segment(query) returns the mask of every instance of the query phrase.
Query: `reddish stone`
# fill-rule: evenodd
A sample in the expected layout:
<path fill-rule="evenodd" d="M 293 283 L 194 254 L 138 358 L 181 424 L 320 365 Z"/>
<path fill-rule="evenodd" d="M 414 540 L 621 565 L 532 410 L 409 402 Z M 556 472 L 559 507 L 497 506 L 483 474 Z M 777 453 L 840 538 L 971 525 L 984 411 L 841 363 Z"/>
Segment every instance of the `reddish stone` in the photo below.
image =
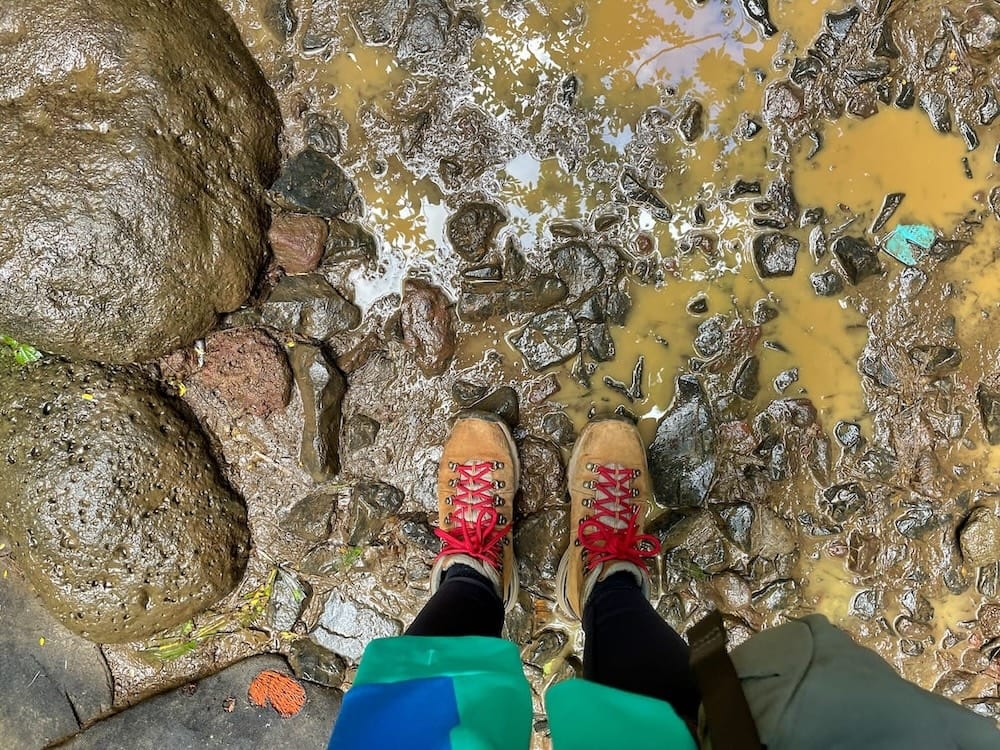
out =
<path fill-rule="evenodd" d="M 318 267 L 323 257 L 328 234 L 327 222 L 321 217 L 309 215 L 285 213 L 278 213 L 273 216 L 268 238 L 277 264 L 289 275 L 310 273 Z"/>
<path fill-rule="evenodd" d="M 404 347 L 413 353 L 421 370 L 428 376 L 439 375 L 448 367 L 456 348 L 456 336 L 454 328 L 454 316 L 450 301 L 440 289 L 423 281 L 409 278 L 405 283 L 400 309 L 400 323 L 402 330 Z"/>
<path fill-rule="evenodd" d="M 204 366 L 193 375 L 192 382 L 212 390 L 229 406 L 246 414 L 265 417 L 288 406 L 291 392 L 291 371 L 283 349 L 262 331 L 255 329 L 231 329 L 212 334 L 206 339 Z"/>

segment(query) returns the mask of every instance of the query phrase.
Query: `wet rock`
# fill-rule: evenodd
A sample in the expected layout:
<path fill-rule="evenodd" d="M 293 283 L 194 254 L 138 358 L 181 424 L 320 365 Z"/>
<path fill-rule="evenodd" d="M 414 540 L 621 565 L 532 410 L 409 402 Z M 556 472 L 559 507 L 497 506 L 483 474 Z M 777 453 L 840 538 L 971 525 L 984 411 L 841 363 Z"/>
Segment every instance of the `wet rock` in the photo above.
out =
<path fill-rule="evenodd" d="M 405 539 L 428 551 L 436 553 L 440 549 L 441 543 L 429 521 L 428 514 L 419 512 L 405 515 L 401 517 L 400 530 Z M 426 576 L 421 576 L 421 579 L 426 579 Z"/>
<path fill-rule="evenodd" d="M 293 642 L 288 652 L 288 662 L 295 676 L 303 680 L 332 688 L 339 688 L 343 683 L 347 670 L 347 664 L 340 656 L 307 638 L 302 638 Z"/>
<path fill-rule="evenodd" d="M 923 375 L 937 376 L 948 371 L 956 369 L 961 363 L 963 358 L 961 352 L 954 348 L 935 345 L 918 345 L 909 349 L 908 354 L 911 361 L 918 366 Z"/>
<path fill-rule="evenodd" d="M 131 369 L 106 368 L 93 364 L 46 360 L 27 368 L 0 368 L 0 390 L 6 397 L 0 408 L 0 442 L 7 458 L 0 480 L 0 525 L 10 538 L 13 558 L 25 571 L 47 608 L 71 630 L 98 642 L 120 642 L 145 637 L 183 622 L 229 593 L 242 576 L 250 541 L 244 506 L 219 473 L 199 427 L 182 403 L 160 397 L 154 384 Z"/>
<path fill-rule="evenodd" d="M 751 526 L 755 515 L 753 507 L 748 504 L 742 503 L 722 510 L 720 514 L 723 522 L 725 531 L 729 539 L 743 551 L 750 551 Z"/>
<path fill-rule="evenodd" d="M 300 463 L 316 482 L 326 481 L 336 475 L 340 468 L 339 449 L 342 400 L 346 389 L 346 382 L 340 373 L 319 347 L 300 344 L 289 350 L 289 360 L 304 412 L 304 423 L 300 451 Z"/>
<path fill-rule="evenodd" d="M 766 278 L 792 275 L 795 270 L 800 243 L 796 238 L 776 232 L 757 235 L 753 241 L 753 255 L 757 270 L 762 278 Z"/>
<path fill-rule="evenodd" d="M 762 124 L 758 122 L 755 118 L 745 112 L 741 117 L 738 127 L 738 131 L 743 138 L 747 140 L 751 139 L 757 135 L 763 128 Z"/>
<path fill-rule="evenodd" d="M 357 484 L 353 487 L 348 518 L 348 545 L 355 546 L 372 544 L 384 526 L 388 517 L 398 513 L 405 499 L 402 491 L 386 483 L 365 481 Z"/>
<path fill-rule="evenodd" d="M 268 0 L 262 10 L 262 14 L 264 25 L 274 36 L 282 41 L 286 41 L 294 32 L 299 24 L 295 13 L 290 4 L 290 0 Z"/>
<path fill-rule="evenodd" d="M 464 205 L 447 221 L 447 237 L 453 249 L 465 260 L 471 262 L 481 261 L 487 253 L 497 230 L 506 220 L 504 213 L 497 207 L 487 203 L 471 202 Z"/>
<path fill-rule="evenodd" d="M 697 506 L 705 500 L 715 472 L 715 420 L 711 412 L 706 394 L 697 378 L 688 375 L 677 378 L 674 400 L 657 425 L 655 436 L 648 450 L 648 460 L 655 494 L 660 503 L 669 506 Z"/>
<path fill-rule="evenodd" d="M 0 683 L 0 734 L 9 748 L 31 748 L 45 746 L 77 731 L 81 722 L 88 722 L 111 709 L 113 696 L 106 663 L 97 645 L 86 641 L 64 628 L 47 613 L 24 579 L 5 561 L 0 561 L 3 574 L 0 578 L 0 670 L 5 677 Z"/>
<path fill-rule="evenodd" d="M 845 521 L 859 511 L 865 508 L 868 502 L 868 496 L 863 486 L 854 482 L 832 486 L 824 490 L 820 502 L 820 506 L 834 522 L 839 523 Z"/>
<path fill-rule="evenodd" d="M 694 347 L 698 354 L 706 358 L 711 358 L 721 353 L 725 347 L 727 341 L 728 321 L 725 316 L 719 314 L 711 317 L 698 325 L 697 332 L 693 342 Z"/>
<path fill-rule="evenodd" d="M 569 513 L 567 507 L 551 507 L 543 511 L 523 518 L 515 527 L 513 543 L 522 586 L 533 593 L 548 597 L 553 595 L 555 578 L 560 560 L 569 542 Z"/>
<path fill-rule="evenodd" d="M 856 23 L 860 15 L 860 9 L 856 6 L 852 6 L 839 13 L 828 12 L 825 16 L 825 24 L 827 29 L 834 38 L 840 41 L 844 41 Z"/>
<path fill-rule="evenodd" d="M 990 6 L 980 3 L 969 7 L 966 11 L 961 27 L 962 38 L 967 46 L 985 60 L 990 61 L 995 60 L 1000 52 L 1000 15 L 995 8 L 991 10 Z"/>
<path fill-rule="evenodd" d="M 316 629 L 310 633 L 311 639 L 321 646 L 353 662 L 359 661 L 368 643 L 376 638 L 393 637 L 401 634 L 402 628 L 400 623 L 356 602 L 337 592 L 333 592 L 326 601 Z"/>
<path fill-rule="evenodd" d="M 686 99 L 677 115 L 676 123 L 682 138 L 689 143 L 696 141 L 704 132 L 704 109 L 701 103 L 693 99 Z"/>
<path fill-rule="evenodd" d="M 403 332 L 403 346 L 413 354 L 422 372 L 428 376 L 439 375 L 447 369 L 456 349 L 456 338 L 453 313 L 450 302 L 441 289 L 421 280 L 407 279 L 404 284 L 400 312 L 400 321 Z"/>
<path fill-rule="evenodd" d="M 900 50 L 894 39 L 890 21 L 887 19 L 880 24 L 877 31 L 877 35 L 873 47 L 876 56 L 892 59 L 898 59 L 901 54 Z"/>
<path fill-rule="evenodd" d="M 851 614 L 862 620 L 867 621 L 874 619 L 881 606 L 881 596 L 876 590 L 870 589 L 866 589 L 861 591 L 855 595 L 851 601 L 850 610 Z"/>
<path fill-rule="evenodd" d="M 980 386 L 977 393 L 977 400 L 983 425 L 988 441 L 992 445 L 1000 445 L 1000 394 Z"/>
<path fill-rule="evenodd" d="M 665 222 L 670 221 L 674 213 L 658 194 L 644 183 L 638 176 L 629 171 L 624 171 L 619 181 L 628 201 L 648 208 L 655 219 Z"/>
<path fill-rule="evenodd" d="M 772 559 L 787 555 L 796 550 L 797 544 L 795 537 L 788 524 L 770 509 L 765 507 L 757 507 L 750 528 L 750 545 L 749 552 L 751 556 Z"/>
<path fill-rule="evenodd" d="M 521 332 L 512 338 L 511 343 L 524 357 L 529 366 L 539 372 L 550 366 L 567 360 L 579 351 L 579 332 L 575 321 L 570 313 L 563 309 L 555 309 L 535 315 Z"/>
<path fill-rule="evenodd" d="M 921 108 L 928 116 L 935 129 L 940 133 L 947 133 L 951 131 L 952 126 L 949 101 L 947 95 L 938 91 L 929 90 L 921 93 L 918 100 Z"/>
<path fill-rule="evenodd" d="M 778 29 L 770 18 L 768 4 L 768 0 L 740 0 L 741 5 L 748 18 L 752 20 L 758 27 L 764 36 L 769 37 L 777 33 Z"/>
<path fill-rule="evenodd" d="M 310 542 L 317 542 L 326 540 L 330 535 L 335 514 L 338 504 L 338 497 L 336 493 L 321 490 L 311 494 L 296 503 L 285 516 L 282 522 L 282 528 Z"/>
<path fill-rule="evenodd" d="M 0 331 L 52 353 L 118 363 L 152 359 L 199 339 L 215 324 L 217 316 L 244 303 L 266 254 L 260 198 L 278 163 L 276 141 L 280 120 L 274 97 L 227 14 L 214 2 L 148 6 L 137 0 L 111 0 L 96 7 L 82 0 L 54 5 L 43 0 L 27 0 L 8 9 L 7 23 L 18 32 L 5 42 L 5 64 L 0 72 L 0 98 L 8 109 L 0 124 L 0 191 L 4 196 L 0 253 Z M 77 74 L 89 70 L 85 83 Z"/>
<path fill-rule="evenodd" d="M 862 444 L 863 439 L 860 425 L 851 422 L 839 421 L 834 428 L 834 433 L 837 440 L 843 447 L 850 449 L 856 448 Z"/>
<path fill-rule="evenodd" d="M 882 268 L 877 255 L 866 241 L 860 238 L 846 236 L 838 238 L 834 243 L 832 250 L 847 278 L 851 284 L 857 284 L 869 277 L 881 274 Z"/>
<path fill-rule="evenodd" d="M 798 381 L 799 376 L 799 372 L 798 368 L 793 368 L 780 372 L 774 379 L 773 386 L 778 393 L 782 393 L 794 383 Z"/>
<path fill-rule="evenodd" d="M 685 518 L 671 528 L 661 543 L 669 561 L 675 564 L 691 563 L 702 573 L 709 575 L 717 574 L 729 568 L 734 558 L 734 550 L 722 531 L 718 519 L 715 514 L 707 510 L 701 510 Z"/>
<path fill-rule="evenodd" d="M 995 94 L 994 89 L 990 86 L 986 86 L 983 103 L 979 108 L 978 112 L 980 123 L 986 126 L 990 126 L 1000 112 L 1000 104 Z"/>
<path fill-rule="evenodd" d="M 588 296 L 604 281 L 605 270 L 601 261 L 585 242 L 573 241 L 557 247 L 551 252 L 550 257 L 556 274 L 567 287 L 570 297 L 576 298 Z"/>
<path fill-rule="evenodd" d="M 872 225 L 871 230 L 872 234 L 878 234 L 888 222 L 895 213 L 905 197 L 905 193 L 890 193 L 886 195 L 879 213 Z"/>
<path fill-rule="evenodd" d="M 687 304 L 686 309 L 688 313 L 695 316 L 705 314 L 709 310 L 708 299 L 704 294 L 699 294 L 691 299 Z"/>
<path fill-rule="evenodd" d="M 556 630 L 546 630 L 526 644 L 522 651 L 522 659 L 525 663 L 540 669 L 548 669 L 551 661 L 561 658 L 564 653 L 568 638 L 564 632 Z"/>
<path fill-rule="evenodd" d="M 547 507 L 565 504 L 565 475 L 560 448 L 549 440 L 529 436 L 524 439 L 519 449 L 519 453 L 522 467 L 520 496 L 517 508 L 519 514 L 529 515 L 538 512 Z"/>
<path fill-rule="evenodd" d="M 724 195 L 726 200 L 735 200 L 742 197 L 756 195 L 760 195 L 762 189 L 759 181 L 749 181 L 739 178 L 725 191 Z"/>
<path fill-rule="evenodd" d="M 341 692 L 305 682 L 306 708 L 297 716 L 282 720 L 271 706 L 256 707 L 247 698 L 248 685 L 261 672 L 268 669 L 287 675 L 290 669 L 283 658 L 273 655 L 261 655 L 242 661 L 196 683 L 154 696 L 91 726 L 61 746 L 75 750 L 98 750 L 104 748 L 133 748 L 137 750 L 155 750 L 159 748 L 308 747 L 322 747 L 329 739 L 330 727 L 340 709 Z"/>
<path fill-rule="evenodd" d="M 469 410 L 494 414 L 500 417 L 512 430 L 519 422 L 520 417 L 519 406 L 519 398 L 517 392 L 509 386 L 504 386 L 492 392 L 470 405 Z"/>
<path fill-rule="evenodd" d="M 787 610 L 796 606 L 801 598 L 798 584 L 792 580 L 780 580 L 770 584 L 752 596 L 752 602 L 756 610 L 760 612 L 771 612 Z"/>
<path fill-rule="evenodd" d="M 913 81 L 906 81 L 901 88 L 900 93 L 895 102 L 895 106 L 901 109 L 909 109 L 913 107 L 916 101 L 915 87 Z"/>
<path fill-rule="evenodd" d="M 972 682 L 975 678 L 975 675 L 961 670 L 953 670 L 946 673 L 939 678 L 932 691 L 946 697 L 953 698 L 967 692 L 971 686 Z"/>
<path fill-rule="evenodd" d="M 316 270 L 322 260 L 328 236 L 328 228 L 325 220 L 317 216 L 301 214 L 278 213 L 273 216 L 268 234 L 268 238 L 276 263 L 289 275 L 309 273 Z"/>
<path fill-rule="evenodd" d="M 375 238 L 361 226 L 338 219 L 327 222 L 328 235 L 324 265 L 333 262 L 361 260 L 367 262 L 373 262 L 377 257 L 377 244 Z"/>
<path fill-rule="evenodd" d="M 308 147 L 287 161 L 271 189 L 272 199 L 282 205 L 328 218 L 334 218 L 347 211 L 355 195 L 355 185 L 329 155 Z"/>
<path fill-rule="evenodd" d="M 1000 562 L 1000 519 L 991 509 L 984 507 L 977 507 L 972 510 L 959 531 L 959 542 L 963 557 L 967 564 L 974 567 L 989 565 Z"/>
<path fill-rule="evenodd" d="M 280 346 L 260 330 L 248 329 L 232 329 L 211 334 L 205 341 L 204 366 L 194 374 L 193 381 L 217 394 L 227 405 L 245 414 L 264 417 L 287 407 L 291 393 L 291 372 L 284 352 Z"/>
<path fill-rule="evenodd" d="M 563 411 L 547 413 L 542 421 L 542 428 L 559 446 L 566 446 L 571 444 L 576 438 L 576 434 L 572 421 Z"/>
<path fill-rule="evenodd" d="M 759 392 L 760 388 L 759 377 L 760 368 L 759 359 L 755 356 L 750 356 L 744 360 L 737 371 L 733 382 L 732 389 L 736 395 L 745 400 L 753 400 Z"/>
<path fill-rule="evenodd" d="M 284 277 L 277 284 L 260 311 L 260 320 L 263 324 L 282 331 L 292 332 L 304 337 L 322 341 L 336 334 L 356 327 L 360 323 L 361 313 L 358 307 L 346 299 L 323 277 L 317 274 Z"/>
<path fill-rule="evenodd" d="M 310 111 L 303 118 L 306 144 L 316 150 L 335 156 L 341 152 L 341 134 L 335 123 L 322 113 Z M 277 0 L 287 7 L 291 0 Z"/>
<path fill-rule="evenodd" d="M 305 608 L 308 597 L 312 594 L 312 587 L 308 582 L 301 580 L 292 571 L 279 567 L 276 574 L 272 589 L 271 595 L 267 603 L 265 615 L 268 628 L 275 631 L 288 632 L 292 630 Z"/>
<path fill-rule="evenodd" d="M 784 82 L 779 82 L 768 86 L 765 95 L 765 104 L 763 112 L 763 118 L 768 125 L 772 126 L 783 121 L 795 121 L 802 117 L 805 111 L 803 91 L 792 83 Z"/>
<path fill-rule="evenodd" d="M 880 80 L 888 75 L 890 71 L 890 63 L 884 59 L 878 59 L 864 65 L 850 68 L 845 71 L 845 75 L 850 82 L 857 86 L 863 84 Z"/>
<path fill-rule="evenodd" d="M 398 37 L 409 10 L 409 0 L 380 0 L 376 2 L 350 3 L 350 17 L 365 43 L 372 46 L 386 45 Z"/>
<path fill-rule="evenodd" d="M 803 85 L 807 80 L 816 78 L 825 69 L 822 60 L 814 55 L 806 55 L 808 56 L 796 59 L 789 76 L 792 81 L 799 85 Z"/>
<path fill-rule="evenodd" d="M 607 326 L 602 324 L 590 328 L 586 336 L 586 351 L 598 362 L 604 362 L 611 361 L 615 356 L 615 343 Z"/>
<path fill-rule="evenodd" d="M 834 296 L 843 290 L 843 279 L 835 272 L 830 270 L 811 274 L 809 278 L 814 291 L 819 296 Z"/>
<path fill-rule="evenodd" d="M 628 315 L 632 307 L 632 299 L 628 292 L 620 288 L 609 289 L 605 306 L 605 319 L 607 323 L 615 325 L 624 326 L 627 321 Z"/>
<path fill-rule="evenodd" d="M 397 57 L 404 62 L 440 52 L 447 44 L 449 31 L 452 21 L 452 13 L 445 0 L 412 0 L 409 13 L 404 24 L 397 48 Z"/>
<path fill-rule="evenodd" d="M 465 380 L 456 380 L 452 387 L 452 397 L 463 407 L 467 407 L 483 398 L 489 391 L 489 386 Z"/>
<path fill-rule="evenodd" d="M 379 422 L 365 415 L 355 415 L 346 422 L 344 429 L 344 447 L 352 453 L 369 447 L 374 444 L 381 426 Z"/>
<path fill-rule="evenodd" d="M 798 222 L 801 210 L 792 188 L 791 184 L 788 180 L 779 178 L 772 181 L 767 190 L 766 197 L 773 207 L 773 212 L 784 222 L 791 224 Z"/>
<path fill-rule="evenodd" d="M 755 325 L 762 325 L 778 317 L 779 311 L 771 304 L 764 300 L 758 300 L 754 305 L 752 318 Z"/>

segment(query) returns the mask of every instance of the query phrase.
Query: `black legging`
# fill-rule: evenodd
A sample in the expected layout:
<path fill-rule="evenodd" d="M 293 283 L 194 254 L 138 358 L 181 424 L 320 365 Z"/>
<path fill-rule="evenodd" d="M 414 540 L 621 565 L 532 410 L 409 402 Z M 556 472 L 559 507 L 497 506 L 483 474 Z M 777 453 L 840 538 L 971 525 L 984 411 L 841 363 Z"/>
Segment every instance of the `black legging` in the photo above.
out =
<path fill-rule="evenodd" d="M 584 611 L 583 626 L 586 637 L 584 656 L 584 678 L 611 687 L 663 700 L 671 704 L 680 717 L 690 722 L 696 722 L 701 697 L 689 664 L 689 649 L 683 639 L 659 616 L 643 594 L 633 575 L 620 571 L 597 584 L 588 599 Z M 469 566 L 457 564 L 449 568 L 439 589 L 423 608 L 407 631 L 408 635 L 446 636 L 473 635 L 500 637 L 504 616 L 502 602 L 491 583 Z"/>

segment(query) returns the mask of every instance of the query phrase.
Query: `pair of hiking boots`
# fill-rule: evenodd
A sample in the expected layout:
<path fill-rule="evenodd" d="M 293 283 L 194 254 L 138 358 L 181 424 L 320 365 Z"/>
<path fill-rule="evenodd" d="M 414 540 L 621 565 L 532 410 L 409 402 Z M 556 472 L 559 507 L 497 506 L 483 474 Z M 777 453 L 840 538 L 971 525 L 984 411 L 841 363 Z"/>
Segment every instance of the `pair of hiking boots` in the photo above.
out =
<path fill-rule="evenodd" d="M 557 605 L 565 614 L 581 619 L 587 598 L 597 582 L 618 571 L 632 572 L 644 593 L 649 594 L 649 577 L 646 560 L 657 555 L 661 546 L 655 537 L 643 533 L 643 521 L 652 495 L 644 451 L 638 431 L 632 424 L 614 419 L 589 422 L 575 444 L 566 474 L 570 498 L 571 542 L 561 561 L 556 580 Z M 438 472 L 439 525 L 435 532 L 444 542 L 431 573 L 431 592 L 436 591 L 448 566 L 457 563 L 469 565 L 494 583 L 508 612 L 517 601 L 519 588 L 511 534 L 520 467 L 516 446 L 506 425 L 495 417 L 474 413 L 457 419 L 445 444 Z"/>

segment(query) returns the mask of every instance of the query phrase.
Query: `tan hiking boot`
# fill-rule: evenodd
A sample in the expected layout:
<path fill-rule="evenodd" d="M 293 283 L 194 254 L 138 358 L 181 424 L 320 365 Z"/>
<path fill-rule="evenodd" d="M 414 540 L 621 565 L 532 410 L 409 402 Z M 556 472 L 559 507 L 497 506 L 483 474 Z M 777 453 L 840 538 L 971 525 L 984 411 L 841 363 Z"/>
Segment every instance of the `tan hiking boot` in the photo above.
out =
<path fill-rule="evenodd" d="M 646 560 L 659 554 L 660 544 L 657 538 L 643 533 L 644 518 L 651 500 L 651 489 L 644 449 L 637 429 L 630 423 L 615 419 L 593 421 L 583 430 L 574 447 L 567 473 L 571 504 L 570 517 L 571 543 L 560 563 L 556 584 L 557 605 L 566 613 L 581 619 L 586 601 L 597 582 L 615 572 L 626 571 L 633 573 L 647 597 L 650 589 Z"/>
<path fill-rule="evenodd" d="M 511 533 L 514 509 L 514 497 L 518 488 L 520 468 L 516 447 L 507 426 L 494 415 L 475 413 L 458 417 L 443 448 L 438 475 L 439 527 L 434 531 L 444 543 L 431 571 L 431 593 L 435 592 L 440 584 L 445 570 L 456 562 L 472 567 L 494 583 L 508 611 L 516 603 L 519 586 Z"/>

